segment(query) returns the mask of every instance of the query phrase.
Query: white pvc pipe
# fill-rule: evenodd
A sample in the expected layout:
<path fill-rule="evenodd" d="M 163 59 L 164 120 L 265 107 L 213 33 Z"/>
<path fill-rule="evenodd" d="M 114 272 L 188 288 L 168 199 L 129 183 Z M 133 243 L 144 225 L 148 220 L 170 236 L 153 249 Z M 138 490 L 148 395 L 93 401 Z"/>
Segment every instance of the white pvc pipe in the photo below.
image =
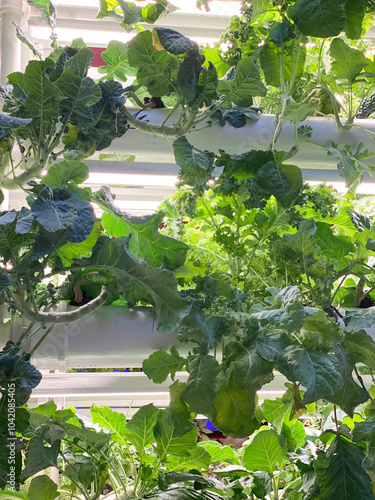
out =
<path fill-rule="evenodd" d="M 21 57 L 20 42 L 16 35 L 16 29 L 13 23 L 21 26 L 22 16 L 22 0 L 1 0 L 0 9 L 1 30 L 0 43 L 0 49 L 1 53 L 0 62 L 1 84 L 7 84 L 7 76 L 11 73 L 20 70 L 21 66 Z"/>
<path fill-rule="evenodd" d="M 198 131 L 191 131 L 186 137 L 193 145 L 199 149 L 212 151 L 216 153 L 221 149 L 230 154 L 241 154 L 253 149 L 265 150 L 270 148 L 276 127 L 276 116 L 263 114 L 255 121 L 248 119 L 246 127 L 237 129 L 227 123 L 223 128 L 216 121 L 208 128 Z M 122 154 L 136 154 L 136 161 L 175 163 L 171 139 L 140 132 L 136 130 L 130 130 L 122 137 L 115 140 L 106 152 L 116 152 Z M 311 140 L 321 145 L 327 138 L 340 145 L 346 145 L 357 146 L 360 141 L 364 143 L 365 148 L 372 149 L 374 142 L 370 132 L 375 133 L 375 119 L 356 120 L 355 124 L 364 127 L 369 133 L 355 127 L 343 132 L 338 132 L 335 120 L 331 118 L 311 117 L 299 124 L 312 126 L 313 132 Z M 326 155 L 328 151 L 321 149 L 306 149 L 287 162 L 304 168 L 325 169 L 334 169 L 338 161 Z M 295 138 L 294 124 L 287 122 L 282 125 L 282 129 L 276 145 L 277 150 L 288 152 L 294 146 Z M 160 123 L 168 110 L 164 109 L 143 111 L 138 115 L 153 123 Z M 302 143 L 301 148 L 315 147 L 306 143 Z M 166 124 L 172 125 L 175 118 L 171 118 Z"/>

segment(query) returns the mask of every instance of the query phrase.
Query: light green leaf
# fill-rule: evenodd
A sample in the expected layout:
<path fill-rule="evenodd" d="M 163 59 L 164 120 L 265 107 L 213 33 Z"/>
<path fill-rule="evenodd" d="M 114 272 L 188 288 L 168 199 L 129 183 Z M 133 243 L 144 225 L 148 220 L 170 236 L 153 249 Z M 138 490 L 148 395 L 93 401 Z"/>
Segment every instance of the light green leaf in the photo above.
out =
<path fill-rule="evenodd" d="M 276 398 L 275 400 L 271 400 L 265 399 L 261 407 L 264 418 L 271 423 L 278 434 L 280 434 L 283 425 L 284 419 L 286 415 L 290 409 L 290 405 L 285 403 L 281 398 Z"/>
<path fill-rule="evenodd" d="M 224 434 L 239 438 L 251 435 L 260 425 L 255 417 L 256 399 L 256 389 L 251 392 L 241 390 L 234 382 L 233 375 L 229 375 L 222 373 L 218 376 L 217 391 L 217 395 L 214 401 L 212 412 L 209 417 L 215 427 L 219 428 Z"/>
<path fill-rule="evenodd" d="M 299 103 L 295 104 L 291 104 L 287 106 L 282 117 L 281 121 L 283 122 L 290 121 L 298 125 L 299 122 L 305 120 L 309 116 L 314 114 L 317 106 L 315 102 L 311 102 L 300 105 Z"/>
<path fill-rule="evenodd" d="M 277 434 L 274 430 L 263 430 L 257 434 L 249 445 L 245 447 L 243 457 L 243 462 L 246 468 L 251 471 L 262 470 L 271 474 L 278 468 L 280 469 L 284 461 L 284 457 L 286 453 L 286 448 L 281 445 L 279 436 Z"/>
<path fill-rule="evenodd" d="M 222 60 L 221 56 L 221 52 L 219 48 L 219 45 L 215 44 L 214 48 L 208 46 L 204 49 L 203 54 L 206 59 L 206 66 L 211 62 L 215 67 L 217 71 L 218 77 L 221 78 L 227 73 L 230 68 L 228 64 Z"/>
<path fill-rule="evenodd" d="M 152 33 L 148 31 L 142 31 L 128 43 L 128 59 L 131 66 L 137 68 L 137 80 L 140 85 L 145 85 L 151 96 L 156 97 L 161 97 L 168 93 L 171 89 L 171 83 L 172 79 L 171 74 L 172 71 L 177 71 L 179 67 L 179 61 L 166 51 L 159 51 L 154 48 L 152 40 Z"/>
<path fill-rule="evenodd" d="M 343 236 L 338 236 L 334 235 L 332 229 L 328 223 L 316 222 L 315 240 L 323 255 L 328 258 L 336 260 L 340 265 L 345 264 L 345 258 L 350 253 L 355 251 L 355 247 L 349 237 Z"/>
<path fill-rule="evenodd" d="M 127 82 L 127 76 L 134 76 L 134 70 L 130 66 L 128 60 L 128 44 L 117 41 L 110 41 L 105 51 L 101 55 L 106 64 L 106 65 L 98 68 L 98 72 L 104 75 L 101 79 L 113 79 L 122 82 Z"/>
<path fill-rule="evenodd" d="M 189 456 L 183 457 L 175 455 L 171 455 L 168 459 L 167 467 L 167 471 L 176 471 L 180 470 L 184 471 L 194 469 L 199 470 L 208 470 L 211 463 L 211 459 L 210 455 L 207 450 L 201 447 L 197 447 L 189 452 Z"/>
<path fill-rule="evenodd" d="M 185 388 L 181 396 L 183 400 L 189 404 L 190 412 L 207 414 L 211 409 L 213 401 L 216 395 L 216 379 L 220 369 L 218 361 L 212 356 L 206 356 L 198 354 L 190 357 L 189 360 L 189 377 Z"/>
<path fill-rule="evenodd" d="M 303 327 L 297 335 L 298 338 L 302 343 L 305 348 L 325 348 L 336 347 L 340 341 L 341 333 L 338 325 L 333 318 L 328 318 L 326 312 L 320 310 L 311 316 L 306 317 Z"/>
<path fill-rule="evenodd" d="M 141 457 L 145 454 L 145 448 L 153 442 L 154 442 L 154 437 L 153 430 L 158 418 L 159 411 L 152 403 L 146 406 L 143 406 L 139 409 L 128 423 L 125 429 L 126 436 L 130 443 L 134 445 Z"/>
<path fill-rule="evenodd" d="M 240 461 L 232 447 L 228 445 L 223 445 L 215 441 L 203 441 L 197 444 L 199 447 L 203 447 L 209 454 L 211 457 L 211 464 L 219 464 L 224 463 L 231 464 L 240 465 Z"/>
<path fill-rule="evenodd" d="M 331 57 L 334 58 L 331 70 L 334 76 L 339 79 L 344 80 L 350 83 L 353 83 L 362 70 L 370 63 L 370 60 L 365 57 L 362 51 L 352 48 L 348 45 L 340 38 L 336 38 L 331 42 L 330 51 Z"/>
<path fill-rule="evenodd" d="M 89 169 L 84 163 L 76 161 L 70 160 L 64 160 L 59 163 L 54 163 L 49 169 L 47 175 L 42 178 L 43 182 L 51 187 L 51 189 L 60 188 L 66 188 L 68 183 L 72 182 L 76 184 L 81 184 L 88 178 L 89 174 Z"/>
<path fill-rule="evenodd" d="M 288 11 L 289 16 L 293 20 L 297 27 L 304 35 L 323 38 L 327 38 L 339 35 L 343 31 L 346 20 L 345 6 L 346 0 L 297 0 L 295 4 L 290 7 Z"/>
<path fill-rule="evenodd" d="M 253 57 L 246 57 L 240 61 L 236 69 L 236 72 L 234 80 L 219 80 L 218 92 L 224 95 L 228 104 L 233 103 L 237 106 L 242 107 L 247 107 L 252 105 L 254 96 L 265 96 L 267 93 L 267 89 L 261 81 L 258 69 L 253 61 Z"/>
<path fill-rule="evenodd" d="M 48 476 L 43 475 L 43 476 L 34 477 L 30 484 L 28 492 L 29 500 L 53 500 L 60 495 L 57 490 L 57 484 L 51 480 Z"/>
<path fill-rule="evenodd" d="M 200 76 L 202 68 L 200 57 L 195 55 L 186 55 L 179 68 L 177 76 L 177 84 L 181 94 L 184 99 L 191 105 L 192 105 L 197 96 L 198 92 L 198 83 Z"/>
<path fill-rule="evenodd" d="M 284 78 L 286 82 L 290 82 L 294 78 L 294 82 L 299 82 L 303 76 L 306 57 L 306 48 L 303 42 L 300 44 L 296 41 L 288 43 L 283 47 L 283 59 L 280 58 L 279 53 L 280 49 L 273 43 L 271 39 L 267 39 L 260 51 L 259 59 L 265 78 L 267 84 L 277 87 L 281 85 L 280 75 L 281 73 L 281 63 L 284 63 L 283 68 Z"/>
<path fill-rule="evenodd" d="M 286 416 L 283 423 L 282 428 L 282 434 L 287 442 L 288 451 L 293 452 L 300 448 L 305 444 L 306 436 L 304 425 L 297 419 L 289 420 L 288 416 Z"/>
<path fill-rule="evenodd" d="M 171 347 L 170 354 L 168 352 L 161 350 L 155 352 L 145 359 L 142 364 L 144 373 L 155 383 L 159 384 L 164 382 L 170 374 L 173 381 L 176 373 L 176 372 L 182 370 L 186 363 L 186 359 L 181 357 L 175 347 Z"/>
<path fill-rule="evenodd" d="M 189 457 L 193 451 L 197 446 L 198 429 L 196 427 L 182 436 L 175 437 L 174 432 L 174 427 L 167 422 L 166 415 L 166 411 L 162 409 L 159 414 L 154 430 L 154 434 L 157 445 L 156 451 L 161 462 L 168 462 L 168 455 L 175 455 L 183 457 Z"/>
<path fill-rule="evenodd" d="M 125 436 L 126 418 L 124 414 L 116 412 L 109 408 L 104 406 L 102 407 L 97 406 L 94 404 L 91 408 L 91 416 L 94 424 L 98 424 L 102 428 L 107 429 L 111 431 L 113 441 L 117 443 L 122 445 L 126 445 L 127 443 Z"/>
<path fill-rule="evenodd" d="M 186 386 L 186 383 L 177 380 L 169 387 L 170 395 L 170 403 L 166 409 L 166 421 L 174 428 L 173 435 L 176 438 L 184 435 L 196 427 L 194 421 L 195 414 L 190 412 L 188 404 L 181 397 L 182 393 Z"/>
<path fill-rule="evenodd" d="M 359 448 L 343 440 L 338 436 L 334 440 L 326 453 L 319 452 L 318 458 L 314 463 L 314 468 L 317 475 L 318 483 L 321 489 L 319 497 L 323 500 L 368 500 L 373 498 L 372 483 L 370 477 L 362 466 L 365 455 Z"/>
<path fill-rule="evenodd" d="M 100 226 L 100 222 L 101 221 L 97 220 L 94 225 L 93 229 L 89 236 L 82 242 L 78 243 L 71 243 L 69 242 L 59 248 L 56 252 L 56 256 L 60 257 L 61 260 L 64 267 L 68 267 L 72 265 L 74 260 L 80 258 L 90 257 L 93 249 L 98 239 L 102 234 Z"/>

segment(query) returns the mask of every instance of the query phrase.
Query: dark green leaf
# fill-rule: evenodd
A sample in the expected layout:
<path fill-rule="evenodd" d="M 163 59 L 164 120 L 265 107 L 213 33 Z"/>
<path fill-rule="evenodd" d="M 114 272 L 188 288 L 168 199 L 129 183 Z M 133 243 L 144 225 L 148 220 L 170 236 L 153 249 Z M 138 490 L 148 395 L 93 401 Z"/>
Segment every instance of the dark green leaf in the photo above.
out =
<path fill-rule="evenodd" d="M 357 39 L 361 38 L 362 28 L 362 23 L 364 18 L 366 5 L 366 0 L 347 0 L 345 5 L 346 21 L 344 30 L 346 34 L 349 39 Z"/>
<path fill-rule="evenodd" d="M 48 428 L 42 428 L 28 443 L 25 466 L 21 474 L 21 479 L 26 479 L 52 466 L 57 466 L 57 458 L 59 454 L 61 442 L 57 439 L 51 446 L 45 445 L 44 438 L 44 434 L 47 432 Z"/>
<path fill-rule="evenodd" d="M 174 428 L 173 435 L 175 437 L 179 437 L 184 435 L 190 431 L 195 429 L 196 427 L 193 421 L 195 415 L 190 410 L 188 405 L 181 397 L 187 383 L 182 383 L 177 380 L 169 387 L 170 395 L 170 403 L 166 410 L 166 421 Z"/>
<path fill-rule="evenodd" d="M 338 436 L 334 440 L 326 453 L 319 452 L 318 458 L 314 464 L 314 468 L 317 475 L 318 483 L 321 489 L 320 496 L 321 500 L 352 500 L 355 498 L 359 500 L 368 500 L 373 498 L 372 486 L 372 482 L 367 472 L 363 469 L 362 464 L 365 457 L 364 453 L 357 447 L 345 441 Z"/>
<path fill-rule="evenodd" d="M 29 500 L 53 500 L 59 496 L 56 483 L 51 480 L 48 476 L 42 475 L 44 476 L 39 476 L 34 478 L 31 482 L 28 490 Z"/>
<path fill-rule="evenodd" d="M 177 76 L 177 84 L 182 95 L 185 100 L 189 103 L 193 103 L 198 93 L 198 84 L 202 66 L 200 58 L 194 55 L 187 55 L 181 64 Z"/>
<path fill-rule="evenodd" d="M 198 51 L 198 47 L 197 43 L 191 40 L 187 37 L 176 31 L 171 29 L 157 27 L 153 29 L 154 37 L 157 39 L 153 41 L 155 46 L 159 42 L 163 49 L 172 54 L 177 55 L 183 54 L 194 48 Z"/>
<path fill-rule="evenodd" d="M 297 0 L 295 4 L 290 7 L 288 11 L 289 16 L 293 20 L 297 27 L 304 35 L 323 38 L 327 38 L 339 35 L 343 31 L 346 20 L 345 5 L 347 0 Z"/>
<path fill-rule="evenodd" d="M 259 170 L 258 175 L 258 184 L 267 192 L 274 196 L 284 208 L 289 208 L 290 206 L 296 199 L 300 193 L 302 188 L 302 172 L 297 166 L 280 164 L 274 161 L 270 161 Z"/>
<path fill-rule="evenodd" d="M 189 377 L 185 388 L 181 396 L 183 400 L 189 404 L 190 412 L 207 414 L 211 409 L 213 401 L 216 395 L 216 381 L 219 370 L 219 363 L 214 357 L 197 354 L 189 358 Z"/>
<path fill-rule="evenodd" d="M 292 24 L 288 22 L 284 21 L 279 23 L 270 31 L 269 36 L 270 38 L 277 47 L 282 47 L 289 42 L 295 38 L 295 32 Z"/>
<path fill-rule="evenodd" d="M 205 186 L 210 178 L 211 179 L 214 168 L 213 161 L 214 163 L 214 154 L 207 151 L 200 153 L 195 153 L 189 141 L 184 137 L 180 137 L 174 141 L 173 148 L 176 161 L 183 173 L 183 179 L 186 184 L 196 187 L 201 188 Z"/>
<path fill-rule="evenodd" d="M 0 113 L 0 127 L 5 128 L 9 128 L 16 129 L 14 128 L 24 127 L 31 123 L 32 119 L 33 118 L 21 118 L 9 116 L 4 114 Z"/>

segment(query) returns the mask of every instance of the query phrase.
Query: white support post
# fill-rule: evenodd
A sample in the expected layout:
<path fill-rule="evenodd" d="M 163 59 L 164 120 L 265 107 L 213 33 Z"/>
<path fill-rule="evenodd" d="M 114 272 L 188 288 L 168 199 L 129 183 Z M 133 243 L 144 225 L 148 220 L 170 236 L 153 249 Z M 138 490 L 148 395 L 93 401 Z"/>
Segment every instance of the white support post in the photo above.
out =
<path fill-rule="evenodd" d="M 23 0 L 0 0 L 0 19 L 1 25 L 0 48 L 1 53 L 0 60 L 0 80 L 1 84 L 6 84 L 8 75 L 13 72 L 20 70 L 21 66 L 21 55 L 20 42 L 16 35 L 16 29 L 13 23 L 15 23 L 20 26 L 21 24 L 23 12 Z"/>

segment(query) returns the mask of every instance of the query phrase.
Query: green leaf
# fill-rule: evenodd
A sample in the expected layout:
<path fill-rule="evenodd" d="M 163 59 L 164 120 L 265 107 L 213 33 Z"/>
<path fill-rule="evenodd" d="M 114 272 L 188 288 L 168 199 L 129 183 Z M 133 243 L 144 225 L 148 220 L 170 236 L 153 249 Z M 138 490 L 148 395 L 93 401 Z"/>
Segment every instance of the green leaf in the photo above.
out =
<path fill-rule="evenodd" d="M 235 79 L 231 80 L 219 80 L 218 92 L 225 95 L 225 102 L 229 105 L 233 102 L 236 106 L 243 107 L 247 107 L 252 105 L 254 96 L 265 96 L 267 93 L 267 89 L 261 81 L 258 69 L 253 61 L 253 57 L 246 57 L 240 61 L 236 69 Z"/>
<path fill-rule="evenodd" d="M 301 222 L 298 231 L 293 234 L 283 234 L 284 245 L 299 255 L 303 263 L 303 267 L 306 271 L 309 266 L 315 262 L 315 258 L 314 256 L 317 252 L 317 248 L 314 237 L 316 230 L 314 219 L 309 219 Z"/>
<path fill-rule="evenodd" d="M 215 465 L 223 463 L 238 465 L 240 465 L 240 461 L 232 447 L 228 445 L 223 445 L 215 441 L 203 441 L 197 444 L 199 447 L 203 447 L 209 454 L 211 457 L 211 463 Z"/>
<path fill-rule="evenodd" d="M 19 490 L 21 491 L 14 490 L 14 488 L 7 485 L 6 485 L 4 490 L 1 491 L 1 499 L 4 500 L 15 500 L 13 499 L 29 500 L 28 493 L 24 490 Z"/>
<path fill-rule="evenodd" d="M 140 85 L 145 85 L 151 96 L 156 97 L 161 97 L 168 93 L 171 89 L 171 80 L 172 82 L 171 72 L 179 69 L 179 61 L 166 51 L 159 51 L 154 48 L 152 40 L 152 33 L 148 31 L 143 31 L 130 41 L 128 45 L 128 56 L 129 64 L 137 69 L 137 80 Z"/>
<path fill-rule="evenodd" d="M 91 483 L 95 480 L 96 470 L 97 466 L 92 458 L 87 456 L 79 455 L 74 456 L 74 461 L 71 459 L 69 463 L 66 465 L 65 472 L 69 479 L 87 487 L 91 486 Z"/>
<path fill-rule="evenodd" d="M 28 110 L 29 115 L 39 119 L 45 122 L 50 122 L 58 119 L 58 103 L 62 100 L 63 96 L 58 87 L 47 78 L 46 71 L 48 68 L 48 63 L 44 61 L 30 61 L 26 67 L 23 79 L 23 89 L 26 95 L 25 104 Z"/>
<path fill-rule="evenodd" d="M 221 52 L 218 43 L 213 48 L 210 46 L 205 47 L 203 51 L 203 55 L 205 56 L 206 62 L 205 64 L 208 65 L 210 62 L 215 67 L 219 78 L 223 78 L 230 68 L 230 67 L 226 62 L 222 60 L 221 56 Z"/>
<path fill-rule="evenodd" d="M 100 226 L 100 221 L 96 221 L 93 229 L 87 238 L 83 242 L 77 243 L 73 243 L 69 242 L 65 244 L 56 250 L 56 254 L 61 260 L 64 267 L 70 267 L 73 263 L 75 259 L 90 257 L 93 249 L 98 239 L 102 234 Z"/>
<path fill-rule="evenodd" d="M 357 422 L 352 432 L 352 438 L 354 442 L 367 441 L 372 441 L 375 436 L 375 421 L 371 421 Z"/>
<path fill-rule="evenodd" d="M 255 347 L 248 347 L 242 350 L 244 351 L 232 362 L 233 372 L 233 380 L 238 388 L 245 391 L 251 391 L 255 389 L 259 389 L 264 385 L 270 382 L 273 378 L 273 372 L 272 370 L 273 366 L 262 358 L 258 353 Z"/>
<path fill-rule="evenodd" d="M 373 497 L 372 486 L 372 482 L 369 475 L 362 466 L 365 455 L 359 448 L 345 441 L 337 436 L 332 443 L 326 453 L 318 452 L 318 458 L 314 463 L 314 468 L 317 475 L 318 483 L 321 489 L 320 496 L 321 500 L 352 500 L 355 498 L 359 500 L 367 500 Z"/>
<path fill-rule="evenodd" d="M 189 377 L 185 388 L 181 396 L 183 400 L 189 404 L 190 412 L 207 414 L 211 410 L 212 404 L 216 395 L 216 379 L 220 369 L 218 361 L 213 357 L 209 355 L 204 355 L 199 354 L 189 357 Z"/>
<path fill-rule="evenodd" d="M 44 19 L 51 27 L 51 28 L 55 28 L 56 26 L 56 10 L 51 0 L 27 0 L 28 4 L 40 10 Z"/>
<path fill-rule="evenodd" d="M 180 137 L 173 142 L 173 148 L 176 162 L 181 169 L 183 174 L 182 175 L 185 184 L 195 187 L 200 188 L 204 187 L 212 176 L 214 168 L 214 154 L 210 152 L 206 151 L 202 153 L 198 153 L 194 152 L 193 147 L 185 137 Z"/>
<path fill-rule="evenodd" d="M 105 237 L 100 237 L 93 250 L 91 261 L 91 266 L 105 269 L 109 269 L 117 281 L 120 291 L 123 290 L 126 298 L 128 280 L 133 281 L 144 289 L 150 295 L 155 306 L 156 313 L 158 318 L 158 330 L 167 333 L 173 332 L 180 324 L 182 320 L 189 312 L 190 306 L 187 302 L 180 297 L 177 291 L 177 283 L 173 273 L 170 271 L 152 267 L 138 261 L 129 253 L 128 246 L 128 238 L 122 237 L 115 240 L 111 240 Z"/>
<path fill-rule="evenodd" d="M 293 20 L 297 27 L 304 35 L 323 38 L 327 38 L 339 35 L 343 31 L 346 20 L 345 5 L 347 0 L 297 0 L 295 4 L 290 7 L 288 11 L 289 16 Z"/>
<path fill-rule="evenodd" d="M 197 89 L 197 102 L 199 102 L 199 105 L 209 107 L 213 104 L 213 102 L 219 99 L 219 96 L 217 92 L 218 82 L 218 74 L 216 69 L 214 65 L 210 61 L 208 68 L 201 66 Z"/>
<path fill-rule="evenodd" d="M 138 260 L 146 263 L 155 267 L 163 267 L 172 270 L 179 268 L 184 264 L 186 257 L 187 249 L 187 245 L 180 241 L 169 237 L 160 233 L 159 229 L 162 223 L 164 216 L 162 212 L 146 218 L 133 216 L 123 213 L 116 208 L 107 187 L 102 187 L 101 191 L 95 194 L 93 198 L 105 212 L 102 216 L 101 223 L 103 228 L 108 232 L 110 236 L 117 238 L 130 235 L 132 236 L 129 242 L 129 251 Z M 105 198 L 103 201 L 103 194 Z"/>
<path fill-rule="evenodd" d="M 3 114 L 0 113 L 0 127 L 3 128 L 10 128 L 15 129 L 20 127 L 24 127 L 28 125 L 32 122 L 32 118 L 22 118 L 14 117 Z"/>
<path fill-rule="evenodd" d="M 305 348 L 321 348 L 326 349 L 332 347 L 336 347 L 340 341 L 341 333 L 338 325 L 333 318 L 328 318 L 326 312 L 320 310 L 311 316 L 306 317 L 303 327 L 297 335 L 298 338 L 302 343 Z"/>
<path fill-rule="evenodd" d="M 361 337 L 364 334 L 360 330 L 372 327 L 375 323 L 375 307 L 371 307 L 364 309 L 359 309 L 351 311 L 346 311 L 344 320 L 347 324 L 346 330 L 353 333 L 357 332 L 357 338 Z M 365 338 L 362 339 L 365 341 Z"/>
<path fill-rule="evenodd" d="M 247 179 L 251 177 L 255 177 L 263 166 L 269 163 L 273 159 L 273 155 L 272 151 L 255 150 L 251 150 L 245 153 L 239 155 L 235 154 L 231 156 L 220 149 L 220 154 L 215 163 L 217 167 L 224 167 L 223 175 L 233 177 L 238 180 Z"/>
<path fill-rule="evenodd" d="M 344 344 L 347 349 L 351 352 L 360 354 L 360 359 L 367 367 L 371 369 L 375 369 L 375 343 L 373 339 L 363 330 L 359 330 L 358 332 L 356 328 L 350 328 L 350 320 L 349 324 L 345 332 L 345 337 Z M 365 309 L 360 312 L 368 311 L 368 309 Z M 346 322 L 346 316 L 345 319 Z"/>
<path fill-rule="evenodd" d="M 251 471 L 262 470 L 271 474 L 278 468 L 280 469 L 284 461 L 284 457 L 286 453 L 286 448 L 281 445 L 279 436 L 277 434 L 274 430 L 263 430 L 257 434 L 249 445 L 245 447 L 243 457 L 243 462 L 246 468 Z"/>
<path fill-rule="evenodd" d="M 110 41 L 105 51 L 101 55 L 106 64 L 106 65 L 98 68 L 98 73 L 106 75 L 101 78 L 104 79 L 116 80 L 120 82 L 127 82 L 127 76 L 133 75 L 134 70 L 130 66 L 128 60 L 128 44 L 117 41 Z"/>
<path fill-rule="evenodd" d="M 34 478 L 31 482 L 28 490 L 29 500 L 53 500 L 59 496 L 56 483 L 51 480 L 48 476 L 42 475 L 44 476 L 39 476 Z"/>
<path fill-rule="evenodd" d="M 175 437 L 179 437 L 184 435 L 196 427 L 193 421 L 195 415 L 190 410 L 186 402 L 181 397 L 182 393 L 186 387 L 186 383 L 182 383 L 177 380 L 169 387 L 170 395 L 170 403 L 166 410 L 166 421 L 174 428 L 173 435 Z"/>
<path fill-rule="evenodd" d="M 101 407 L 97 406 L 94 404 L 91 408 L 91 414 L 92 420 L 94 424 L 98 424 L 102 428 L 107 429 L 111 431 L 112 440 L 121 445 L 126 445 L 127 441 L 125 438 L 126 418 L 124 414 L 116 412 L 105 406 Z"/>
<path fill-rule="evenodd" d="M 279 23 L 270 31 L 269 36 L 270 38 L 277 47 L 282 47 L 289 42 L 295 38 L 295 31 L 293 25 L 288 22 L 284 21 Z"/>
<path fill-rule="evenodd" d="M 305 45 L 295 41 L 286 44 L 283 48 L 283 56 L 282 60 L 279 54 L 280 50 L 269 37 L 262 47 L 259 55 L 259 59 L 265 78 L 267 84 L 274 86 L 280 86 L 281 82 L 280 77 L 282 68 L 283 69 L 284 78 L 286 82 L 290 82 L 293 78 L 296 83 L 300 81 L 304 73 L 304 69 L 306 57 L 306 49 Z M 283 68 L 280 66 L 283 62 Z"/>
<path fill-rule="evenodd" d="M 302 403 L 307 404 L 314 402 L 322 398 L 326 395 L 333 395 L 338 391 L 343 388 L 345 380 L 342 368 L 343 359 L 334 352 L 324 353 L 317 350 L 307 350 L 301 347 L 290 345 L 284 352 L 283 357 L 286 362 L 293 370 L 293 382 L 300 382 L 306 389 Z"/>
<path fill-rule="evenodd" d="M 215 427 L 219 428 L 224 434 L 239 438 L 251 435 L 260 425 L 255 417 L 256 399 L 256 391 L 250 392 L 241 390 L 235 383 L 232 376 L 220 372 L 217 385 L 217 395 L 214 401 L 212 412 L 209 417 Z"/>
<path fill-rule="evenodd" d="M 276 398 L 275 400 L 271 400 L 265 399 L 261 407 L 264 418 L 265 419 L 270 422 L 278 434 L 280 434 L 284 421 L 286 415 L 290 409 L 290 404 L 285 404 L 282 398 Z"/>
<path fill-rule="evenodd" d="M 315 113 L 317 105 L 313 101 L 303 104 L 296 103 L 298 104 L 291 104 L 287 106 L 282 117 L 281 122 L 291 121 L 297 125 L 301 121 L 305 120 L 309 116 L 313 115 Z"/>
<path fill-rule="evenodd" d="M 330 54 L 333 59 L 331 70 L 334 76 L 339 79 L 344 80 L 350 83 L 353 83 L 361 72 L 371 61 L 365 57 L 362 51 L 352 48 L 348 45 L 340 38 L 335 38 L 332 42 L 330 48 Z"/>
<path fill-rule="evenodd" d="M 157 445 L 156 452 L 161 462 L 168 462 L 168 455 L 175 455 L 183 457 L 187 457 L 191 456 L 191 452 L 195 450 L 197 446 L 198 429 L 196 427 L 182 436 L 175 437 L 174 432 L 174 427 L 167 422 L 165 410 L 160 410 L 158 417 L 157 422 L 154 428 L 154 434 Z"/>
<path fill-rule="evenodd" d="M 98 432 L 92 428 L 78 427 L 68 422 L 56 421 L 61 428 L 66 432 L 66 438 L 70 438 L 74 441 L 79 440 L 81 444 L 87 447 L 91 447 L 96 449 L 97 451 L 102 449 L 111 439 L 111 434 L 103 432 Z"/>
<path fill-rule="evenodd" d="M 160 43 L 161 47 L 171 54 L 178 55 L 184 54 L 190 50 L 194 48 L 198 50 L 198 44 L 187 37 L 178 32 L 174 30 L 165 28 L 158 27 L 153 29 L 154 41 L 154 46 L 156 46 Z"/>
<path fill-rule="evenodd" d="M 191 55 L 187 54 L 180 66 L 177 76 L 177 84 L 181 94 L 184 99 L 191 105 L 197 96 L 198 92 L 198 84 L 202 67 L 201 61 L 199 57 L 195 55 Z"/>
<path fill-rule="evenodd" d="M 185 457 L 181 457 L 176 455 L 173 455 L 168 458 L 167 471 L 176 471 L 180 470 L 184 471 L 193 469 L 198 470 L 208 470 L 211 463 L 211 459 L 210 455 L 206 450 L 201 447 L 197 447 L 189 452 L 189 456 Z"/>
<path fill-rule="evenodd" d="M 361 152 L 364 143 L 360 143 L 354 152 L 348 144 L 342 147 L 330 140 L 325 140 L 322 146 L 328 150 L 327 155 L 338 160 L 338 169 L 340 174 L 345 180 L 350 190 L 354 192 L 363 180 L 363 175 L 366 171 L 372 176 L 374 173 L 373 167 L 369 166 L 361 160 L 363 154 L 368 158 L 371 154 L 367 155 L 368 150 Z"/>
<path fill-rule="evenodd" d="M 6 391 L 8 390 L 8 384 L 13 382 L 16 386 L 16 391 L 15 395 L 16 405 L 20 406 L 26 403 L 28 400 L 32 390 L 40 383 L 42 376 L 40 372 L 32 365 L 27 361 L 26 361 L 19 356 L 11 355 L 2 355 L 0 358 L 0 387 Z"/>
<path fill-rule="evenodd" d="M 125 428 L 126 436 L 129 442 L 134 445 L 142 457 L 145 452 L 145 448 L 153 442 L 154 442 L 154 438 L 153 429 L 157 421 L 159 410 L 152 404 L 143 406 L 135 413 Z"/>
<path fill-rule="evenodd" d="M 283 352 L 291 343 L 289 337 L 284 332 L 278 335 L 268 336 L 259 336 L 256 342 L 256 346 L 259 353 L 264 359 L 270 362 L 273 362 L 281 356 Z"/>
<path fill-rule="evenodd" d="M 181 357 L 180 356 L 176 348 L 172 346 L 169 354 L 168 352 L 161 350 L 155 352 L 146 359 L 142 363 L 143 370 L 147 377 L 155 383 L 163 383 L 170 374 L 173 381 L 176 373 L 176 372 L 182 370 L 186 363 L 186 359 Z"/>
<path fill-rule="evenodd" d="M 299 167 L 292 165 L 284 165 L 274 161 L 270 161 L 259 170 L 257 181 L 261 188 L 273 195 L 280 204 L 285 208 L 289 208 L 299 195 L 302 189 L 302 173 Z"/>
<path fill-rule="evenodd" d="M 289 420 L 287 415 L 282 426 L 282 432 L 281 432 L 287 443 L 288 451 L 295 452 L 298 448 L 302 448 L 305 443 L 306 438 L 306 434 L 304 426 L 298 419 Z"/>
<path fill-rule="evenodd" d="M 320 222 L 316 222 L 315 240 L 323 255 L 330 259 L 334 259 L 339 264 L 345 266 L 345 259 L 350 253 L 355 251 L 355 247 L 352 242 L 351 238 L 344 236 L 338 236 L 334 234 L 329 224 Z"/>
<path fill-rule="evenodd" d="M 361 38 L 362 32 L 362 25 L 364 18 L 365 14 L 366 4 L 365 0 L 347 0 L 345 5 L 346 21 L 344 30 L 346 34 L 349 39 L 357 39 Z"/>
<path fill-rule="evenodd" d="M 61 444 L 59 440 L 54 441 L 51 446 L 44 446 L 44 435 L 48 429 L 46 428 L 40 428 L 42 429 L 33 436 L 28 444 L 25 465 L 20 477 L 22 479 L 26 479 L 52 466 L 57 466 L 57 458 L 59 454 Z"/>
<path fill-rule="evenodd" d="M 34 56 L 40 59 L 42 59 L 42 54 L 38 48 L 37 46 L 16 23 L 14 23 L 16 28 L 16 30 L 17 38 L 23 43 L 32 51 Z"/>
<path fill-rule="evenodd" d="M 89 169 L 84 163 L 76 161 L 70 160 L 64 160 L 60 162 L 52 165 L 49 169 L 47 175 L 43 177 L 43 182 L 51 187 L 51 189 L 59 188 L 63 188 L 67 187 L 68 183 L 72 182 L 76 184 L 81 184 L 88 178 L 89 174 Z"/>

